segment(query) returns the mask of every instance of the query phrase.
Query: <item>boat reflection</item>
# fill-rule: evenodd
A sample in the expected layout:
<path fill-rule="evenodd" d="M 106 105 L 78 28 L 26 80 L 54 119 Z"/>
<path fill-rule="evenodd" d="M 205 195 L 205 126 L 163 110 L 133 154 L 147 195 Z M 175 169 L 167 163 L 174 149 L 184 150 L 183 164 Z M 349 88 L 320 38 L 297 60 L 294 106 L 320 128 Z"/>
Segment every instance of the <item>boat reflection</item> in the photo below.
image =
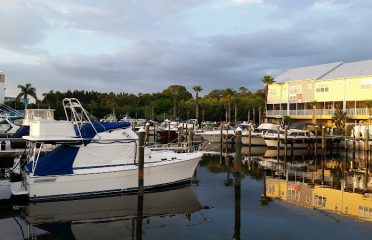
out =
<path fill-rule="evenodd" d="M 142 228 L 142 219 L 147 219 L 148 221 L 153 217 L 171 217 L 184 213 L 186 218 L 190 218 L 192 213 L 200 210 L 202 207 L 194 193 L 191 186 L 168 191 L 153 193 L 146 193 L 142 203 L 136 195 L 126 195 L 100 198 L 53 202 L 45 202 L 33 203 L 20 209 L 20 214 L 22 218 L 29 227 L 37 228 L 28 232 L 36 232 L 45 231 L 52 235 L 58 239 L 140 239 L 143 233 Z M 34 239 L 38 236 L 29 236 L 29 239 Z M 138 228 L 140 229 L 138 236 Z"/>

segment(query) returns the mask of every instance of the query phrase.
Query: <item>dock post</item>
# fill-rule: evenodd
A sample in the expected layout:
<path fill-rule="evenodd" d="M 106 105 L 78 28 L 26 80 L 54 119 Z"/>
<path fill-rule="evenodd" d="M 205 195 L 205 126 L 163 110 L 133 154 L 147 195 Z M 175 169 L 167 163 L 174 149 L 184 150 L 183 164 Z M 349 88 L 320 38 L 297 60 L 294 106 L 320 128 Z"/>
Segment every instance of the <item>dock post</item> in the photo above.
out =
<path fill-rule="evenodd" d="M 235 149 L 234 170 L 235 175 L 234 180 L 234 191 L 235 199 L 234 197 L 235 203 L 235 214 L 234 235 L 234 239 L 240 239 L 241 223 L 241 160 L 242 138 L 242 129 L 238 127 L 236 130 L 236 140 Z"/>
<path fill-rule="evenodd" d="M 315 137 L 314 150 L 316 156 L 317 154 L 318 140 L 318 126 L 315 126 Z"/>
<path fill-rule="evenodd" d="M 193 130 L 190 126 L 190 128 L 188 128 L 188 147 L 190 148 L 192 146 L 193 142 Z"/>
<path fill-rule="evenodd" d="M 141 128 L 138 133 L 139 137 L 139 144 L 138 149 L 139 147 L 138 156 L 138 195 L 143 195 L 144 193 L 144 148 L 145 132 L 143 128 Z"/>
<path fill-rule="evenodd" d="M 150 131 L 149 130 L 150 124 L 147 122 L 145 125 L 145 143 L 148 143 L 150 138 L 149 135 L 150 137 Z"/>
<path fill-rule="evenodd" d="M 356 140 L 355 131 L 353 127 L 353 151 L 355 155 L 356 147 Z"/>
<path fill-rule="evenodd" d="M 182 128 L 180 127 L 178 127 L 178 147 L 180 147 L 182 142 Z"/>
<path fill-rule="evenodd" d="M 249 160 L 251 160 L 251 141 L 252 131 L 252 127 L 250 124 L 248 133 L 249 135 L 248 134 L 249 142 L 249 152 L 248 150 L 249 156 Z"/>
<path fill-rule="evenodd" d="M 240 175 L 241 173 L 241 159 L 242 141 L 242 130 L 239 126 L 236 130 L 235 134 L 236 134 L 235 152 L 235 156 L 234 167 L 235 173 L 236 175 Z"/>
<path fill-rule="evenodd" d="M 279 160 L 280 148 L 280 125 L 277 125 L 277 153 L 278 155 L 277 156 Z"/>
<path fill-rule="evenodd" d="M 325 149 L 325 145 L 326 147 L 325 140 L 325 126 L 323 126 L 322 129 L 322 150 L 324 153 Z"/>
<path fill-rule="evenodd" d="M 168 143 L 170 143 L 170 122 L 168 122 Z"/>
<path fill-rule="evenodd" d="M 221 121 L 220 130 L 220 143 L 222 146 L 223 140 L 223 125 Z"/>
<path fill-rule="evenodd" d="M 346 124 L 345 128 L 344 143 L 345 143 L 344 146 L 345 150 L 347 151 L 348 146 L 346 145 L 348 145 L 347 140 L 348 135 L 347 137 L 348 129 L 348 125 Z"/>
<path fill-rule="evenodd" d="M 137 199 L 138 197 L 137 206 L 137 210 L 136 229 L 136 239 L 142 239 L 142 233 L 143 213 L 144 191 L 144 153 L 145 133 L 145 129 L 141 128 L 138 133 L 139 137 L 138 156 L 138 192 Z"/>
<path fill-rule="evenodd" d="M 289 126 L 285 125 L 285 129 L 284 142 L 285 146 L 284 147 L 285 153 L 284 151 L 285 160 L 287 157 L 287 141 L 288 131 L 288 127 Z"/>
<path fill-rule="evenodd" d="M 365 138 L 364 149 L 365 151 L 369 151 L 369 130 L 367 127 L 365 130 Z"/>
<path fill-rule="evenodd" d="M 155 121 L 154 123 L 153 130 L 154 140 L 155 144 L 157 141 L 157 125 Z"/>

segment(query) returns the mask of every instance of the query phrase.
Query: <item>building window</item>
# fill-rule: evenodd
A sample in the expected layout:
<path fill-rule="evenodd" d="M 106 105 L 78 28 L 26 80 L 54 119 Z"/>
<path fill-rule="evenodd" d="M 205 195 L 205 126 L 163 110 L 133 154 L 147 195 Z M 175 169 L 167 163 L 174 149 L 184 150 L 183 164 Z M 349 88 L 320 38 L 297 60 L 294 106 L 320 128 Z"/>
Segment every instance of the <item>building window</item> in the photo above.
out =
<path fill-rule="evenodd" d="M 366 80 L 362 80 L 361 83 L 361 89 L 372 89 L 372 80 L 370 79 Z"/>
<path fill-rule="evenodd" d="M 311 90 L 312 88 L 312 84 L 308 84 L 308 89 Z"/>
<path fill-rule="evenodd" d="M 372 208 L 366 207 L 367 206 L 362 207 L 364 206 L 359 206 L 359 214 L 357 214 L 361 217 L 371 218 L 372 220 Z"/>
<path fill-rule="evenodd" d="M 316 87 L 316 92 L 328 92 L 329 90 L 328 84 L 324 83 L 320 83 L 322 84 L 317 84 Z"/>
<path fill-rule="evenodd" d="M 276 95 L 276 89 L 269 89 L 269 95 Z"/>
<path fill-rule="evenodd" d="M 275 192 L 275 185 L 270 185 L 268 189 L 268 193 L 274 194 Z"/>
<path fill-rule="evenodd" d="M 301 85 L 292 85 L 294 86 L 290 86 L 289 89 L 289 95 L 296 95 L 303 92 L 301 90 Z"/>
<path fill-rule="evenodd" d="M 288 189 L 287 194 L 287 199 L 292 200 L 294 200 L 299 201 L 300 199 L 300 193 L 296 191 L 294 190 L 296 189 Z"/>
<path fill-rule="evenodd" d="M 320 208 L 324 207 L 322 208 L 326 207 L 327 199 L 328 198 L 324 197 L 318 195 L 314 195 L 313 201 L 313 205 Z"/>

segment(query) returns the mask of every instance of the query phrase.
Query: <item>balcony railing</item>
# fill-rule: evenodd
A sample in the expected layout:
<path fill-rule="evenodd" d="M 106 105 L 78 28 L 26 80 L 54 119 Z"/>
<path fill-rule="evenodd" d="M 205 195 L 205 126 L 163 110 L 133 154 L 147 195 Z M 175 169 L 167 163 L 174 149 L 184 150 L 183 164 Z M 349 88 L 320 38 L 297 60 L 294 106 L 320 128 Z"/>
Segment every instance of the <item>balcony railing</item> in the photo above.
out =
<path fill-rule="evenodd" d="M 270 117 L 280 117 L 285 115 L 294 116 L 304 116 L 313 115 L 313 109 L 302 109 L 300 110 L 289 110 L 287 113 L 287 110 L 267 110 L 267 116 Z M 364 108 L 354 108 L 350 109 L 346 109 L 346 113 L 348 117 L 353 117 L 357 115 L 364 116 L 368 116 L 368 109 Z M 335 110 L 336 109 L 316 109 L 315 115 L 319 116 L 326 115 L 333 115 Z"/>

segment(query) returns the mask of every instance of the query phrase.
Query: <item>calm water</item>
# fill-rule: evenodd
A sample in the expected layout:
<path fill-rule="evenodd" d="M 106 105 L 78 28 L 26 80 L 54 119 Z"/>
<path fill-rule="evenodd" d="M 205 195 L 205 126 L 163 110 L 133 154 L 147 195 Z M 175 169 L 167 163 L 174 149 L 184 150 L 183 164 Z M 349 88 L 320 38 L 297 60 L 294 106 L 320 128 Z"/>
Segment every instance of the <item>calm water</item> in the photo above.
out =
<path fill-rule="evenodd" d="M 284 157 L 283 150 L 278 156 L 277 151 L 258 148 L 251 151 L 255 156 L 243 156 L 242 177 L 235 176 L 233 158 L 227 154 L 219 154 L 219 147 L 210 149 L 218 149 L 214 155 L 205 156 L 197 170 L 195 183 L 191 186 L 158 193 L 145 194 L 143 204 L 135 195 L 57 202 L 38 203 L 25 206 L 13 205 L 7 200 L 0 200 L 0 239 L 140 239 L 214 239 L 372 239 L 372 195 L 369 199 L 364 193 L 371 190 L 369 157 L 362 153 L 345 153 L 335 150 L 325 156 L 319 155 L 315 157 L 313 153 L 306 150 L 296 150 Z M 6 198 L 6 182 L 0 184 L 0 198 Z M 242 153 L 248 153 L 250 149 L 244 148 Z M 138 202 L 143 211 L 137 209 Z"/>

